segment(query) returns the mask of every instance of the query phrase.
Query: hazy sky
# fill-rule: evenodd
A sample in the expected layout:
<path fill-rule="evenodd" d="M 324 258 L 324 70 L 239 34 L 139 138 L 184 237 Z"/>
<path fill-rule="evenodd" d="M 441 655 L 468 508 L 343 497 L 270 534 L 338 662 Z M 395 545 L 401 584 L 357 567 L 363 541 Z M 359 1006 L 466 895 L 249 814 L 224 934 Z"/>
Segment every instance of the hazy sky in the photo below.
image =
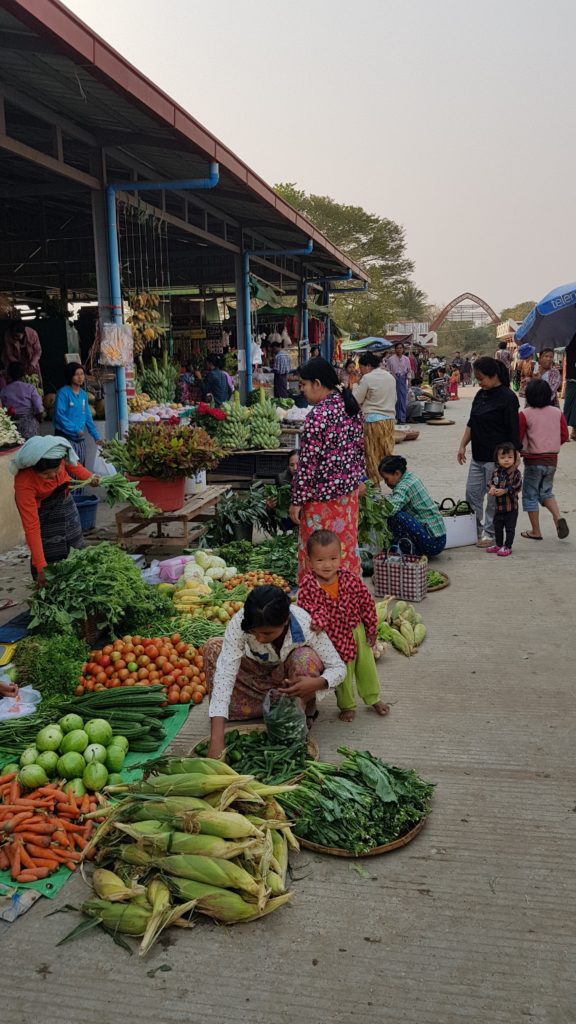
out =
<path fill-rule="evenodd" d="M 200 3 L 196 0 L 66 0 L 69 7 L 222 140 L 268 182 L 293 181 L 305 190 L 328 195 L 396 220 L 405 226 L 408 253 L 415 262 L 415 282 L 440 304 L 469 289 L 497 308 L 540 297 L 552 287 L 576 279 L 574 183 L 576 147 L 574 100 L 576 93 L 576 3 L 572 0 L 336 0 L 220 0 Z"/>

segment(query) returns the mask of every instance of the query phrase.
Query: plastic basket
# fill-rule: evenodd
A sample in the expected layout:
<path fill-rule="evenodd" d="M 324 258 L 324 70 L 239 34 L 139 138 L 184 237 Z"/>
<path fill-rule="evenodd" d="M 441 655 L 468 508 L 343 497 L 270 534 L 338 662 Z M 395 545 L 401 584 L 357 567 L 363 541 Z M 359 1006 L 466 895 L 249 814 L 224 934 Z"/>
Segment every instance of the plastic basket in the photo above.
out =
<path fill-rule="evenodd" d="M 76 505 L 79 515 L 82 531 L 86 532 L 95 528 L 96 522 L 97 510 L 99 502 L 98 496 L 79 493 L 73 493 L 73 499 Z"/>
<path fill-rule="evenodd" d="M 286 470 L 288 459 L 288 450 L 280 449 L 276 451 L 263 451 L 255 454 L 255 476 L 262 477 L 277 476 Z"/>

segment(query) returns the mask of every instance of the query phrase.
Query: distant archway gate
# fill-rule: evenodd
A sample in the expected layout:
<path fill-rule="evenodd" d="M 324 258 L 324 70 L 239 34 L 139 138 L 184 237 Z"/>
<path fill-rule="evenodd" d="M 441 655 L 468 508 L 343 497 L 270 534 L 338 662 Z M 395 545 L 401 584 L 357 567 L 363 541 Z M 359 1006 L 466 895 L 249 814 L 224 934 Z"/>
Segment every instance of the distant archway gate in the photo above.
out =
<path fill-rule="evenodd" d="M 445 306 L 430 324 L 429 331 L 437 331 L 452 310 L 463 302 L 467 300 L 471 301 L 483 308 L 489 317 L 492 323 L 496 324 L 500 323 L 500 318 L 488 303 L 473 293 L 467 292 L 458 296 Z"/>

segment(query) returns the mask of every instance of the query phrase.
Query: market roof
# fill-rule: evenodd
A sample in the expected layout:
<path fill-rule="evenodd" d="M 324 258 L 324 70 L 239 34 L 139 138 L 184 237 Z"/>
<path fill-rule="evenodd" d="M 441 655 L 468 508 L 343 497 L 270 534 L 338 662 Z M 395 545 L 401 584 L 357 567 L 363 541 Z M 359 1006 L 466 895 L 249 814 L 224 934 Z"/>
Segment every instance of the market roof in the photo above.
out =
<path fill-rule="evenodd" d="M 217 234 L 225 251 L 241 251 L 242 235 L 261 240 L 261 248 L 300 248 L 311 237 L 315 248 L 306 261 L 314 275 L 341 273 L 349 269 L 357 280 L 367 281 L 366 273 L 278 195 L 237 156 L 57 0 L 2 0 L 0 14 L 0 95 L 4 95 L 6 125 L 0 116 L 0 148 L 3 152 L 1 196 L 14 198 L 68 191 L 80 193 L 103 187 L 96 154 L 106 153 L 108 182 L 125 181 L 127 159 L 137 180 L 166 181 L 206 176 L 211 160 L 220 164 L 220 181 L 210 193 L 165 193 L 167 214 L 178 217 L 188 194 L 190 203 L 205 210 L 204 225 L 211 240 Z"/>

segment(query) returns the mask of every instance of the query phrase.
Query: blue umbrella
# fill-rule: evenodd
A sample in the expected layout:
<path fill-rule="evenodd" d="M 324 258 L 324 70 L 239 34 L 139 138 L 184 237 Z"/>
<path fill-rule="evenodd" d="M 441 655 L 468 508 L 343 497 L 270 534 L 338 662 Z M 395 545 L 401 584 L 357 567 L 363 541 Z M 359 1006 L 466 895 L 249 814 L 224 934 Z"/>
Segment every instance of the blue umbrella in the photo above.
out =
<path fill-rule="evenodd" d="M 576 334 L 576 282 L 552 290 L 530 311 L 515 333 L 515 339 L 519 344 L 525 342 L 531 344 L 539 351 L 545 348 L 565 348 Z"/>

